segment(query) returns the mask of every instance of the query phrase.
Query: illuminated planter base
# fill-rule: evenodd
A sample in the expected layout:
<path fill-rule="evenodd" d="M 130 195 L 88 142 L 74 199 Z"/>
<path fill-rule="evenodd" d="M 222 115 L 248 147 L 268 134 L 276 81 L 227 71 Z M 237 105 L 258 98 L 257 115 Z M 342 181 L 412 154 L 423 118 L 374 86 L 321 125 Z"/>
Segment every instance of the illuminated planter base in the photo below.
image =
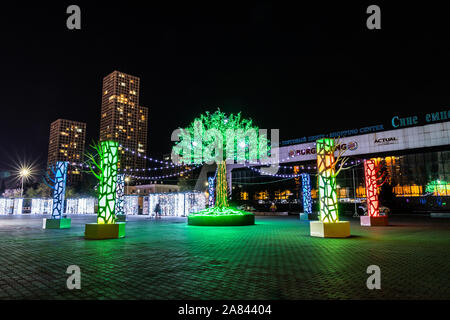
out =
<path fill-rule="evenodd" d="M 188 219 L 188 225 L 205 226 L 237 226 L 254 225 L 255 221 L 255 216 L 254 214 L 230 207 L 211 207 L 193 214 L 189 214 Z"/>
<path fill-rule="evenodd" d="M 360 220 L 361 226 L 387 226 L 388 224 L 388 217 L 386 216 L 380 216 L 376 217 L 370 216 L 360 216 Z"/>
<path fill-rule="evenodd" d="M 125 222 L 127 221 L 127 217 L 124 213 L 123 215 L 121 214 L 122 215 L 117 215 L 116 217 L 116 221 L 119 222 Z"/>
<path fill-rule="evenodd" d="M 305 221 L 313 220 L 317 220 L 317 214 L 311 213 L 313 214 L 304 213 L 300 213 L 300 220 Z"/>
<path fill-rule="evenodd" d="M 99 240 L 106 239 L 116 239 L 125 237 L 125 227 L 126 223 L 122 222 L 111 224 L 105 224 L 91 223 L 85 225 L 85 239 Z"/>
<path fill-rule="evenodd" d="M 43 221 L 43 229 L 66 229 L 71 227 L 71 219 L 69 218 L 54 219 L 50 219 L 44 218 Z"/>
<path fill-rule="evenodd" d="M 255 215 L 250 213 L 243 215 L 232 215 L 234 214 L 226 215 L 192 215 L 188 216 L 188 225 L 205 226 L 237 226 L 254 225 L 255 221 Z"/>
<path fill-rule="evenodd" d="M 350 237 L 350 222 L 346 221 L 332 222 L 326 223 L 319 221 L 310 221 L 310 235 L 314 237 L 331 238 L 341 238 Z"/>

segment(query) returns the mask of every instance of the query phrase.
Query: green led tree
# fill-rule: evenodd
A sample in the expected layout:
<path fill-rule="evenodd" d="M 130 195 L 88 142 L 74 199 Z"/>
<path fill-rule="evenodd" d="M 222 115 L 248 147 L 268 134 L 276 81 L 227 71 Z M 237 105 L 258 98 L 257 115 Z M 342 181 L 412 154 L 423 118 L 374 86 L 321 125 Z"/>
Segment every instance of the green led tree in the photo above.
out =
<path fill-rule="evenodd" d="M 219 110 L 212 113 L 206 112 L 197 118 L 187 127 L 183 129 L 179 129 L 177 136 L 178 140 L 172 150 L 172 160 L 177 163 L 194 164 L 213 163 L 217 164 L 216 192 L 215 203 L 214 207 L 201 211 L 194 215 L 224 216 L 225 215 L 248 215 L 249 213 L 241 211 L 237 209 L 229 207 L 228 198 L 227 173 L 227 164 L 249 162 L 267 159 L 268 156 L 269 144 L 265 134 L 260 134 L 259 128 L 253 125 L 252 119 L 243 119 L 240 113 L 227 115 Z"/>
<path fill-rule="evenodd" d="M 91 173 L 99 180 L 98 199 L 98 213 L 97 224 L 110 224 L 114 223 L 116 218 L 115 211 L 117 177 L 118 149 L 118 143 L 113 141 L 103 141 L 92 146 L 99 157 L 98 162 L 92 154 L 86 154 L 94 168 L 90 166 Z"/>
<path fill-rule="evenodd" d="M 85 235 L 85 239 L 105 239 L 120 238 L 125 236 L 125 222 L 116 222 L 116 194 L 118 162 L 118 158 L 119 154 L 118 149 L 118 142 L 112 141 L 103 141 L 91 146 L 96 152 L 95 154 L 87 154 L 90 163 L 89 167 L 91 173 L 99 180 L 98 195 L 98 204 L 97 223 L 86 224 Z"/>

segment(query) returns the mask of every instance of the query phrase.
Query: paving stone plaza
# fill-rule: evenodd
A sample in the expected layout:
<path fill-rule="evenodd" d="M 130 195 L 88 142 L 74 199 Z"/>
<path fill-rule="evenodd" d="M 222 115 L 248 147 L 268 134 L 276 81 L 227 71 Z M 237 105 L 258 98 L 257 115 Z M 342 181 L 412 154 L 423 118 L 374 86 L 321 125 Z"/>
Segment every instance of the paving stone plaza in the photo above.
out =
<path fill-rule="evenodd" d="M 96 221 L 96 215 L 72 216 L 72 228 L 63 230 L 42 229 L 42 216 L 0 216 L 0 299 L 202 299 L 272 299 L 276 300 L 321 299 L 449 299 L 450 249 L 450 220 L 423 217 L 391 217 L 390 226 L 363 228 L 355 218 L 351 223 L 351 237 L 343 239 L 309 237 L 309 222 L 299 221 L 298 216 L 278 217 L 256 217 L 256 225 L 237 227 L 210 227 L 188 226 L 185 218 L 164 218 L 156 220 L 143 216 L 128 217 L 125 238 L 99 241 L 83 239 L 84 224 Z M 366 285 L 367 276 L 366 270 L 369 265 L 378 265 L 381 270 L 381 290 L 369 290 Z M 66 271 L 71 264 L 81 268 L 81 290 L 69 290 L 66 286 L 68 275 Z"/>

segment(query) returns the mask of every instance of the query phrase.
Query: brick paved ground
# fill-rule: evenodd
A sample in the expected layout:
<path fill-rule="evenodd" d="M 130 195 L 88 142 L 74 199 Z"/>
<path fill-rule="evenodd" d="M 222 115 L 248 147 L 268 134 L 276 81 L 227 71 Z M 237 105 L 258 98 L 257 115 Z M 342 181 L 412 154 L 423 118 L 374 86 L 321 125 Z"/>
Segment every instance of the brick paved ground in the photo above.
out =
<path fill-rule="evenodd" d="M 450 221 L 421 218 L 391 218 L 392 227 L 362 228 L 354 220 L 351 227 L 352 237 L 347 239 L 325 239 L 309 237 L 309 225 L 293 217 L 257 217 L 257 225 L 242 227 L 205 227 L 187 226 L 183 218 L 150 220 L 146 217 L 134 217 L 127 223 L 126 238 L 117 240 L 89 241 L 83 239 L 84 223 L 96 221 L 94 216 L 74 216 L 71 230 L 42 230 L 42 217 L 0 216 L 0 299 L 370 299 L 450 299 Z M 382 274 L 382 290 L 371 291 L 366 288 L 366 267 L 373 264 L 380 265 Z M 82 273 L 82 290 L 66 290 L 66 267 L 74 264 L 80 266 Z"/>

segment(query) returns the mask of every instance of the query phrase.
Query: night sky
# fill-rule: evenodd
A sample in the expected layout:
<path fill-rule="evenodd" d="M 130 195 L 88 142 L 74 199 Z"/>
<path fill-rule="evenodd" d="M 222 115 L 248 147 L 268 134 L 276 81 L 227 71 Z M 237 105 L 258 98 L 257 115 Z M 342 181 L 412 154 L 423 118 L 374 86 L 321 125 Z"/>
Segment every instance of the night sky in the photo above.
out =
<path fill-rule="evenodd" d="M 242 112 L 245 117 L 251 117 L 261 128 L 279 128 L 282 140 L 381 123 L 388 124 L 393 115 L 408 115 L 448 109 L 450 98 L 450 72 L 449 36 L 450 26 L 444 7 L 423 4 L 415 7 L 408 2 L 394 6 L 380 3 L 354 4 L 341 1 L 332 5 L 322 2 L 315 7 L 261 2 L 248 3 L 223 1 L 169 3 L 160 5 L 139 1 L 129 1 L 97 3 L 73 1 L 54 4 L 38 1 L 32 5 L 23 3 L 10 7 L 2 7 L 0 24 L 1 40 L 0 62 L 1 66 L 0 169 L 7 169 L 18 158 L 38 159 L 42 165 L 46 163 L 50 122 L 62 118 L 87 122 L 88 143 L 93 139 L 98 139 L 100 114 L 102 78 L 115 69 L 141 77 L 140 103 L 149 108 L 148 154 L 159 156 L 170 151 L 170 134 L 175 128 L 186 125 L 199 113 L 219 107 L 226 112 Z M 82 30 L 74 31 L 66 29 L 66 7 L 71 4 L 79 4 L 82 12 Z M 382 30 L 366 29 L 366 9 L 368 4 L 379 4 L 382 12 Z"/>

